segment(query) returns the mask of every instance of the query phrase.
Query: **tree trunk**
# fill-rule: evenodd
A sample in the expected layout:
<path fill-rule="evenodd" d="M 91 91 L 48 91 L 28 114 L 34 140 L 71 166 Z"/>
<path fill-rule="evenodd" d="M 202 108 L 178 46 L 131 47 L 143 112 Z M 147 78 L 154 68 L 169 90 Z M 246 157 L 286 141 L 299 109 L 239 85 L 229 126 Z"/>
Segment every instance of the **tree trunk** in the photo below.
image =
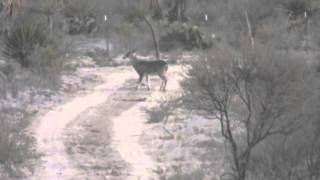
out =
<path fill-rule="evenodd" d="M 150 7 L 151 10 L 152 8 L 153 12 L 153 17 L 154 19 L 158 19 L 158 20 L 163 18 L 163 11 L 158 0 L 151 0 Z"/>
<path fill-rule="evenodd" d="M 303 47 L 306 52 L 308 53 L 310 48 L 310 43 L 309 32 L 310 22 L 307 12 L 305 12 L 306 23 L 305 27 L 304 40 L 304 47 Z"/>
<path fill-rule="evenodd" d="M 49 27 L 49 35 L 52 36 L 53 30 L 53 15 L 49 15 L 47 16 Z"/>
<path fill-rule="evenodd" d="M 186 0 L 175 0 L 175 1 L 172 8 L 171 9 L 168 13 L 169 17 L 169 21 L 171 22 L 176 21 L 182 21 L 186 19 L 185 14 L 187 6 L 187 4 Z"/>
<path fill-rule="evenodd" d="M 249 19 L 248 13 L 246 10 L 245 15 L 246 20 L 248 31 L 248 36 L 249 36 L 252 49 L 254 49 L 255 43 L 255 42 L 253 34 L 252 27 L 251 23 Z"/>
<path fill-rule="evenodd" d="M 22 11 L 22 4 L 23 4 L 22 0 L 6 0 L 5 2 L 4 0 L 4 5 L 6 16 L 10 17 L 20 15 Z"/>
<path fill-rule="evenodd" d="M 150 21 L 144 16 L 143 17 L 144 21 L 146 22 L 149 27 L 151 31 L 154 45 L 156 55 L 156 59 L 159 60 L 160 58 L 159 47 L 156 37 L 154 29 Z"/>
<path fill-rule="evenodd" d="M 104 18 L 105 22 L 105 34 L 104 32 L 105 36 L 105 43 L 107 56 L 109 59 L 110 55 L 110 50 L 111 52 L 110 47 L 110 36 L 109 25 L 109 21 L 110 21 L 107 15 L 106 14 Z"/>

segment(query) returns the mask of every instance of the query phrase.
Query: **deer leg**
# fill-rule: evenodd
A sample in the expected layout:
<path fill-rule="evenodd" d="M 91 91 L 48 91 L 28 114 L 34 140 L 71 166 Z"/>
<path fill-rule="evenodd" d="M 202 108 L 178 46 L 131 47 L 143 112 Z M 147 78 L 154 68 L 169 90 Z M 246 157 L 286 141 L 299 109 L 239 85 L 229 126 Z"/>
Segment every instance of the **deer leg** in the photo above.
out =
<path fill-rule="evenodd" d="M 163 83 L 164 83 L 163 79 L 159 74 L 159 78 L 160 77 L 162 81 L 161 80 L 161 85 L 159 90 L 162 91 L 163 87 Z"/>
<path fill-rule="evenodd" d="M 140 90 L 139 89 L 141 85 L 141 83 L 143 79 L 143 74 L 139 74 L 138 84 L 136 90 Z"/>
<path fill-rule="evenodd" d="M 166 89 L 167 79 L 165 75 L 159 75 L 162 80 L 161 86 L 160 87 L 160 91 L 166 91 Z"/>
<path fill-rule="evenodd" d="M 166 76 L 163 83 L 164 83 L 162 90 L 165 91 L 166 91 L 167 80 Z"/>
<path fill-rule="evenodd" d="M 163 81 L 164 83 L 163 79 L 161 82 L 160 91 L 161 91 L 163 87 Z"/>
<path fill-rule="evenodd" d="M 151 89 L 151 85 L 149 81 L 149 77 L 150 76 L 146 75 L 146 79 L 148 91 L 149 90 Z"/>

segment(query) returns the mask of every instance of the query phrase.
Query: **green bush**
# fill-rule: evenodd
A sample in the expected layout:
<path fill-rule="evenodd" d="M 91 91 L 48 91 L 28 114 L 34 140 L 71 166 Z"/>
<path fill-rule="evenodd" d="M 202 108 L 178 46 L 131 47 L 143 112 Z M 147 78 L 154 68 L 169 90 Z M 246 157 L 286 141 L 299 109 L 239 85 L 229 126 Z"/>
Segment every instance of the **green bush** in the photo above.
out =
<path fill-rule="evenodd" d="M 182 23 L 174 23 L 169 26 L 169 31 L 164 35 L 160 37 L 160 46 L 161 50 L 167 51 L 176 47 L 180 47 L 186 50 L 191 50 L 195 48 L 201 48 L 206 49 L 212 46 L 213 44 L 211 40 L 207 37 L 201 31 L 198 26 L 190 24 Z"/>
<path fill-rule="evenodd" d="M 32 67 L 30 68 L 34 74 L 38 74 L 42 79 L 49 80 L 53 80 L 48 83 L 58 82 L 56 78 L 59 78 L 59 76 L 63 68 L 63 61 L 61 52 L 57 48 L 50 46 L 46 46 L 48 47 L 40 47 L 36 49 L 32 57 Z"/>
<path fill-rule="evenodd" d="M 34 139 L 31 136 L 27 135 L 26 128 L 28 126 L 29 122 L 26 117 L 26 113 L 23 110 L 14 108 L 2 108 L 0 114 L 0 166 L 4 167 L 4 170 L 7 175 L 12 177 L 13 176 L 17 177 L 22 175 L 21 172 L 18 172 L 19 166 L 23 164 L 27 160 L 31 158 L 36 157 L 32 147 L 34 143 Z"/>
<path fill-rule="evenodd" d="M 86 0 L 71 0 L 66 2 L 65 9 L 64 7 L 63 13 L 66 19 L 67 19 L 69 32 L 71 34 L 89 34 L 97 31 L 96 13 L 96 9 L 95 4 Z"/>
<path fill-rule="evenodd" d="M 96 48 L 91 51 L 87 51 L 86 55 L 92 59 L 96 64 L 96 65 L 101 66 L 118 66 L 124 63 L 118 62 L 114 60 L 108 56 L 108 52 L 104 49 Z"/>
<path fill-rule="evenodd" d="M 147 109 L 145 110 L 148 116 L 148 121 L 146 122 L 151 123 L 159 123 L 165 121 L 163 120 L 167 118 L 167 116 L 168 116 L 166 111 L 165 111 L 159 107 L 154 107 L 150 109 Z"/>
<path fill-rule="evenodd" d="M 199 169 L 194 170 L 187 172 L 183 171 L 181 168 L 181 166 L 177 166 L 172 169 L 173 171 L 170 175 L 166 172 L 161 170 L 159 171 L 155 171 L 155 172 L 158 176 L 160 180 L 201 180 L 205 178 L 205 174 L 203 170 Z"/>
<path fill-rule="evenodd" d="M 171 98 L 166 98 L 158 101 L 158 105 L 155 106 L 151 108 L 146 108 L 145 111 L 147 115 L 148 123 L 158 123 L 162 122 L 166 123 L 171 115 L 175 112 L 177 105 L 178 101 L 173 97 L 169 97 Z"/>
<path fill-rule="evenodd" d="M 279 1 L 279 3 L 286 11 L 287 9 L 288 14 L 291 19 L 295 19 L 299 17 L 303 17 L 305 12 L 306 12 L 309 14 L 311 14 L 313 10 L 313 6 L 316 5 L 314 2 L 310 1 L 292 0 L 286 0 L 282 1 Z"/>
<path fill-rule="evenodd" d="M 198 170 L 188 173 L 177 172 L 173 175 L 167 178 L 166 180 L 199 180 L 204 179 L 204 174 L 201 170 Z"/>

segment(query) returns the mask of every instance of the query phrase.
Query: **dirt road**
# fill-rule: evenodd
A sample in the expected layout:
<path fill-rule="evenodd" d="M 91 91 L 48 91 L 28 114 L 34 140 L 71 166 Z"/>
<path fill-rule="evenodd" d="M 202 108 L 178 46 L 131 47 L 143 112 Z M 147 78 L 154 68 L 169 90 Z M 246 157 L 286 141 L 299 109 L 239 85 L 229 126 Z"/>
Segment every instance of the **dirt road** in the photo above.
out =
<path fill-rule="evenodd" d="M 142 107 L 148 104 L 152 103 L 153 99 L 164 94 L 158 91 L 160 82 L 156 76 L 152 81 L 154 84 L 153 91 L 135 91 L 136 74 L 131 67 L 121 67 L 119 68 L 101 68 L 95 70 L 97 75 L 103 79 L 103 83 L 93 89 L 85 95 L 79 95 L 64 104 L 60 105 L 38 118 L 35 134 L 38 146 L 38 150 L 42 153 L 40 165 L 37 169 L 35 173 L 30 179 L 50 179 L 54 180 L 59 179 L 110 179 L 149 180 L 154 179 L 152 171 L 155 167 L 155 162 L 145 152 L 139 141 L 141 135 L 143 131 L 147 130 L 148 126 L 145 122 L 145 115 Z M 170 78 L 168 85 L 170 91 L 177 87 L 177 82 Z"/>

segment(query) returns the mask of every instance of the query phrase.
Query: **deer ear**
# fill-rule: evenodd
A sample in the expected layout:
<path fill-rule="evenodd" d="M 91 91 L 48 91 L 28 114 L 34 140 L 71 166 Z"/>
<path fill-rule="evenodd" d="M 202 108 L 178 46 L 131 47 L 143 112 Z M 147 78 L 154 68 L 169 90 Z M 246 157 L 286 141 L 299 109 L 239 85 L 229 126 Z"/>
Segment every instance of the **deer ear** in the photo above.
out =
<path fill-rule="evenodd" d="M 130 53 L 131 55 L 131 51 L 127 52 L 126 54 L 124 54 L 122 58 L 124 59 L 128 57 L 129 55 Z"/>
<path fill-rule="evenodd" d="M 128 50 L 130 51 L 126 53 L 123 57 L 124 58 L 126 58 L 130 55 L 135 53 L 137 49 L 131 49 L 133 50 Z"/>

